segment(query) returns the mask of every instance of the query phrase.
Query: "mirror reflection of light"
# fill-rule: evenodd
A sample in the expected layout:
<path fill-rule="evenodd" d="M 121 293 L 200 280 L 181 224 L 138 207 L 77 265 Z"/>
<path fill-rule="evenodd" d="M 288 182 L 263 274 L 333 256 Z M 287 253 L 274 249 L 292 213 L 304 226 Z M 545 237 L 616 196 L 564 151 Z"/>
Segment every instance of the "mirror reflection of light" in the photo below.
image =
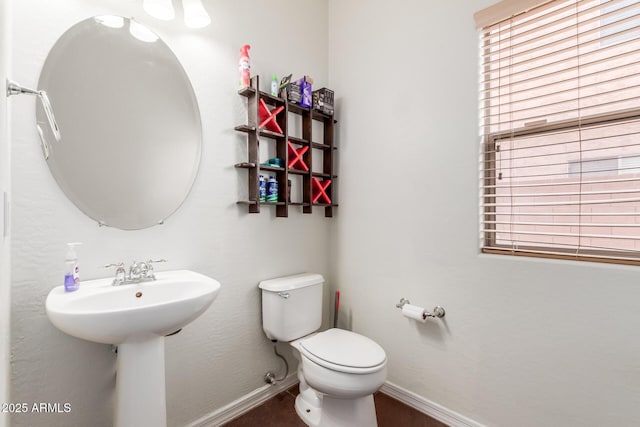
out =
<path fill-rule="evenodd" d="M 42 151 L 44 156 L 45 160 L 48 160 L 50 153 L 50 151 L 42 129 L 39 123 L 36 126 L 38 134 L 40 139 Z"/>
<path fill-rule="evenodd" d="M 172 0 L 143 0 L 143 10 L 151 16 L 158 19 L 163 20 L 170 20 L 174 19 L 175 14 L 172 3 Z"/>
<path fill-rule="evenodd" d="M 201 0 L 181 0 L 184 8 L 184 20 L 187 27 L 192 28 L 202 28 L 210 24 L 211 20 L 204 7 Z"/>
<path fill-rule="evenodd" d="M 146 42 L 153 42 L 157 41 L 159 37 L 146 27 L 137 22 L 132 19 L 130 23 L 129 31 L 131 35 L 141 41 Z"/>
<path fill-rule="evenodd" d="M 105 15 L 100 16 L 96 16 L 95 19 L 97 22 L 108 27 L 113 28 L 122 28 L 124 25 L 124 18 L 119 16 Z"/>

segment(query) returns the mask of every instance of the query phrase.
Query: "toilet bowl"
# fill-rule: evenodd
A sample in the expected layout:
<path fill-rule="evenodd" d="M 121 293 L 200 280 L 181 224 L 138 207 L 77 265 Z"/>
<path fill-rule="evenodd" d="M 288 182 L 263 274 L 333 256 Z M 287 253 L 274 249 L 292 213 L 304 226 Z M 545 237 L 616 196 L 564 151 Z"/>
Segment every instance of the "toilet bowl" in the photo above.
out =
<path fill-rule="evenodd" d="M 377 426 L 374 403 L 372 394 L 380 388 L 386 379 L 386 356 L 383 349 L 372 340 L 356 333 L 334 328 L 290 343 L 300 361 L 298 375 L 301 393 L 296 399 L 295 407 L 298 414 L 307 425 L 315 427 L 337 426 Z"/>
<path fill-rule="evenodd" d="M 295 408 L 297 413 L 306 424 L 313 427 L 377 427 L 373 395 L 382 385 L 386 378 L 386 355 L 383 349 L 371 339 L 353 332 L 335 328 L 316 333 L 321 321 L 323 277 L 316 274 L 303 274 L 260 282 L 263 300 L 263 328 L 269 339 L 289 342 L 298 361 L 298 374 L 300 394 L 296 397 Z"/>

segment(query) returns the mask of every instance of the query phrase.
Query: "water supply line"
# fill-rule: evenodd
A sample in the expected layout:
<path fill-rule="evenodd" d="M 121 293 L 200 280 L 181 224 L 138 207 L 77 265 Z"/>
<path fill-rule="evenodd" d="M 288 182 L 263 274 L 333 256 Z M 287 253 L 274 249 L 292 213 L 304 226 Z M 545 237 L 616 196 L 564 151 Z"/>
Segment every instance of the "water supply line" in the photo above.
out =
<path fill-rule="evenodd" d="M 273 347 L 275 355 L 281 359 L 284 363 L 285 367 L 285 371 L 284 375 L 280 378 L 276 378 L 274 373 L 270 372 L 270 371 L 265 374 L 264 378 L 265 382 L 272 385 L 276 385 L 279 382 L 284 380 L 288 375 L 289 370 L 289 366 L 287 361 L 285 357 L 278 352 L 277 347 L 277 341 L 273 341 Z"/>
<path fill-rule="evenodd" d="M 41 102 L 52 132 L 57 142 L 60 142 L 61 136 L 57 122 L 56 122 L 52 107 L 48 97 L 46 91 L 42 90 L 35 90 L 24 87 L 13 81 L 6 79 L 6 93 L 7 97 L 14 95 L 20 95 L 24 94 L 36 96 Z M 42 135 L 41 130 L 39 130 L 40 135 Z"/>

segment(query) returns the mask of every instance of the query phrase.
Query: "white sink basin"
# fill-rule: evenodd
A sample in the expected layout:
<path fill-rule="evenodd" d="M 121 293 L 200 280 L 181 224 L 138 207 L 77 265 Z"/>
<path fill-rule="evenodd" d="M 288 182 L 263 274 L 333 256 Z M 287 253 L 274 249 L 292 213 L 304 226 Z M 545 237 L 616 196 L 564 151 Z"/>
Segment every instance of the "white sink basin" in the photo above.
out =
<path fill-rule="evenodd" d="M 65 293 L 63 286 L 56 287 L 49 294 L 46 301 L 47 316 L 55 326 L 67 334 L 94 342 L 118 345 L 116 385 L 116 399 L 114 421 L 115 427 L 144 426 L 166 427 L 166 404 L 164 350 L 165 335 L 172 333 L 193 321 L 209 307 L 218 294 L 221 285 L 218 281 L 198 273 L 187 270 L 156 272 L 156 280 L 137 284 L 127 284 L 112 286 L 112 278 L 101 279 L 81 282 L 78 291 Z"/>
<path fill-rule="evenodd" d="M 119 344 L 129 339 L 145 338 L 151 335 L 164 336 L 182 328 L 201 315 L 211 304 L 220 290 L 220 283 L 213 279 L 198 273 L 186 270 L 157 272 L 155 281 L 112 286 L 112 278 L 108 278 L 81 282 L 78 290 L 74 292 L 65 292 L 63 286 L 56 287 L 49 294 L 46 301 L 46 309 L 48 317 L 57 328 L 70 335 L 87 340 L 107 344 Z"/>

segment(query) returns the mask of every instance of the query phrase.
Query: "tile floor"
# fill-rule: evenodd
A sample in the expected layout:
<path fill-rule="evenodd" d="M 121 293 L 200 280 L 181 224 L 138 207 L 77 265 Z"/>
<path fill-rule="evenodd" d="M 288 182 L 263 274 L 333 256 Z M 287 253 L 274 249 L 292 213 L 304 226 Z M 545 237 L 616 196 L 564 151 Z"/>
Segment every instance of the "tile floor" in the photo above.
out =
<path fill-rule="evenodd" d="M 295 411 L 294 406 L 295 397 L 298 391 L 296 386 L 286 391 L 281 393 L 238 418 L 227 423 L 224 427 L 305 427 L 304 423 L 300 420 Z M 378 422 L 378 427 L 446 427 L 446 425 L 378 391 L 374 396 Z"/>

